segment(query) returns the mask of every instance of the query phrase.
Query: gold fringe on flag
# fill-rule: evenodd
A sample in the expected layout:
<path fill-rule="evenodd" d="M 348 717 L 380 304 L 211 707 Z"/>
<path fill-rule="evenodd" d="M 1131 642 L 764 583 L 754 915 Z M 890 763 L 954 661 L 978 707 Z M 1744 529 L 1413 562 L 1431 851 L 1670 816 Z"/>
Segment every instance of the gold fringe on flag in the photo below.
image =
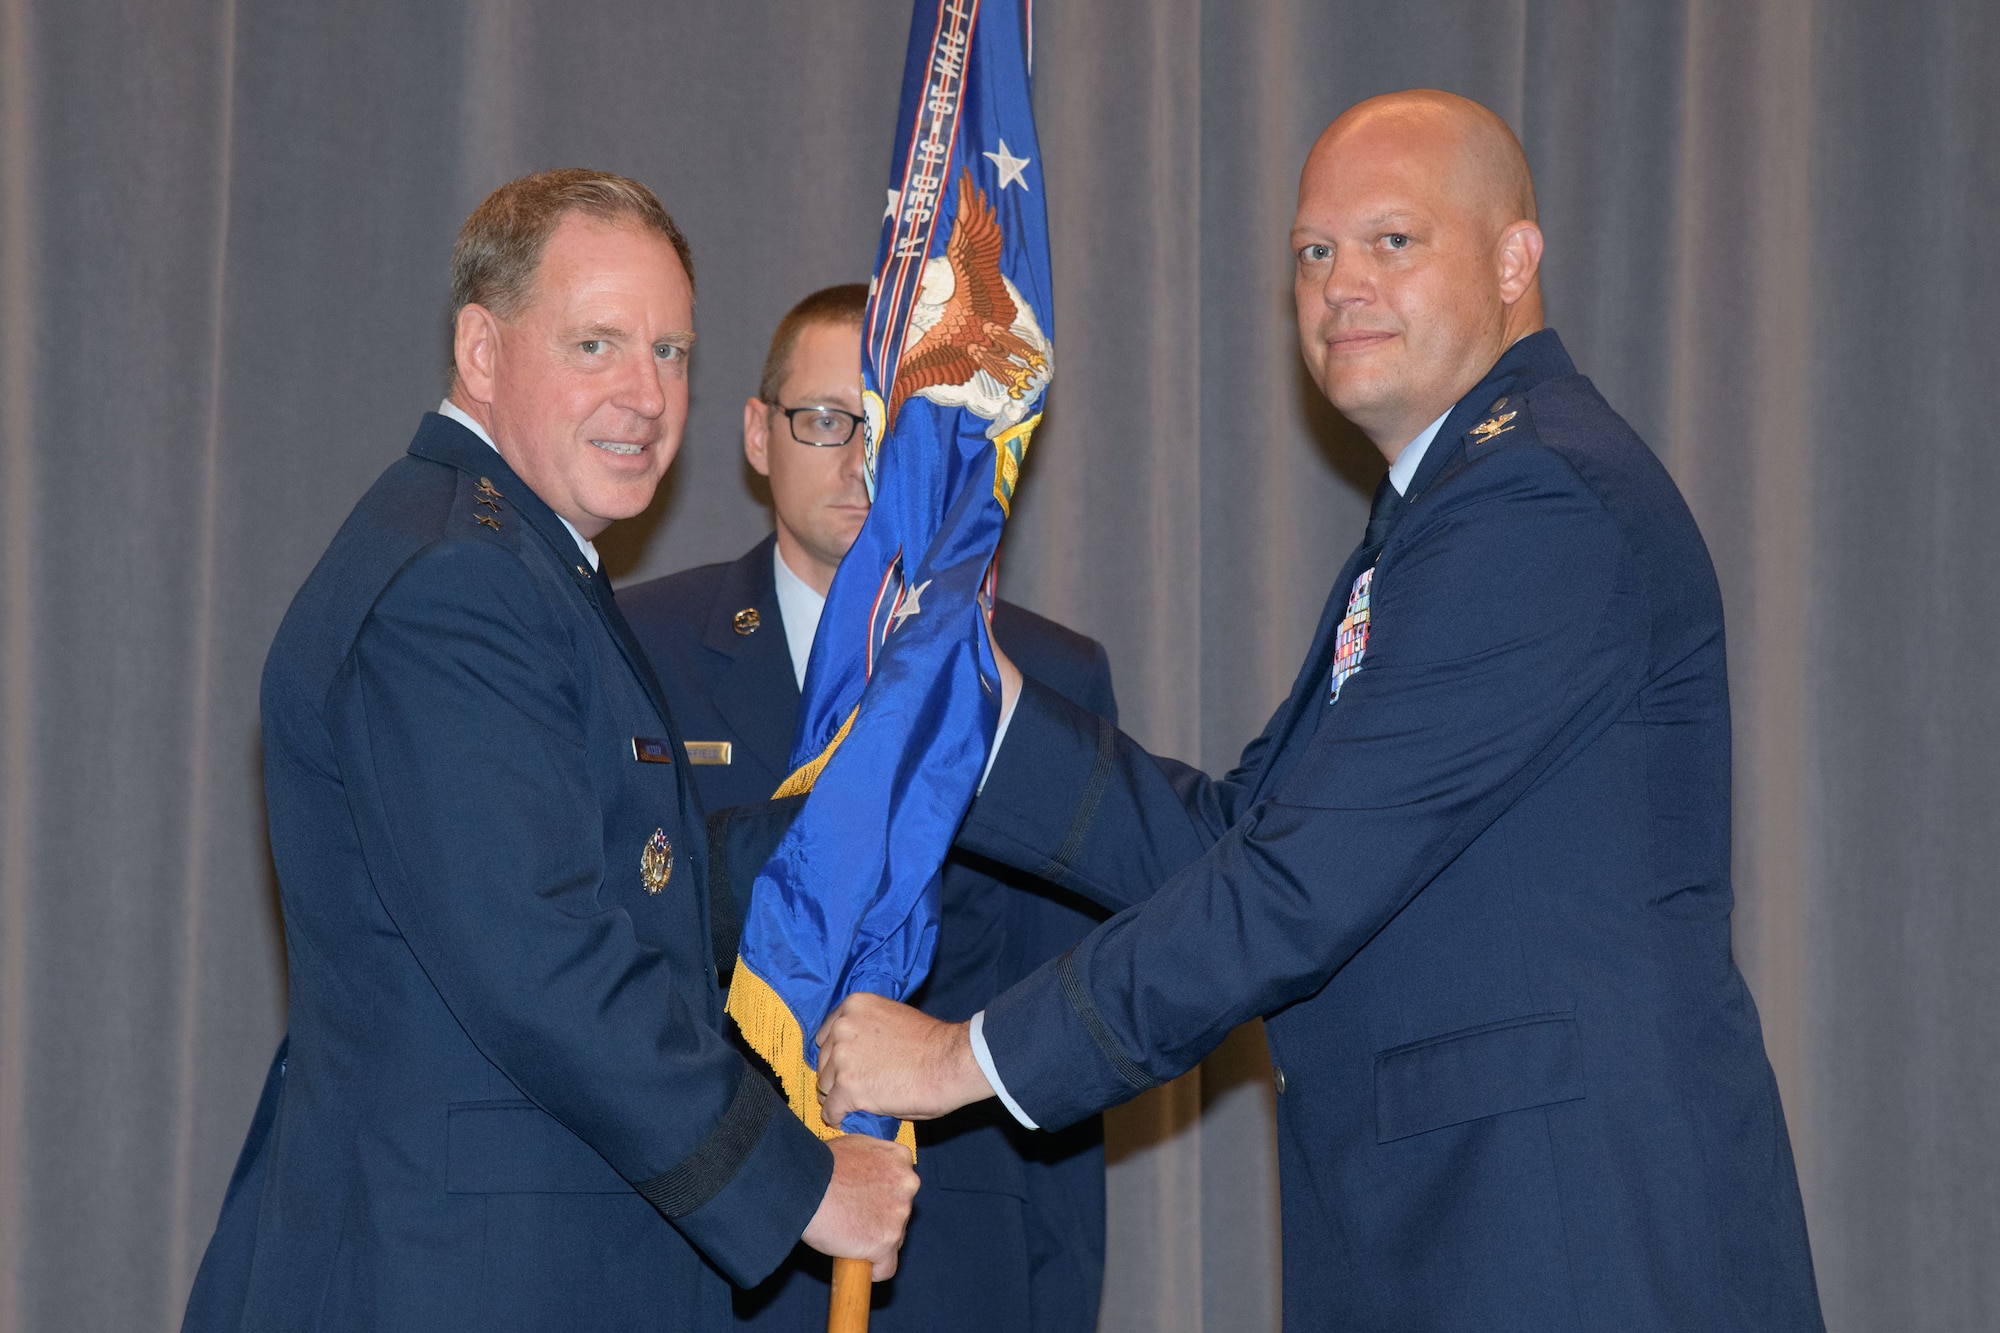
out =
<path fill-rule="evenodd" d="M 777 1071 L 791 1109 L 822 1141 L 841 1137 L 844 1131 L 826 1124 L 820 1112 L 816 1073 L 805 1061 L 802 1027 L 774 989 L 738 958 L 726 1007 L 749 1044 Z M 914 1127 L 910 1121 L 901 1121 L 895 1140 L 915 1156 Z"/>
<path fill-rule="evenodd" d="M 858 715 L 857 704 L 832 739 L 822 751 L 787 777 L 771 798 L 777 800 L 809 792 L 851 729 Z"/>
<path fill-rule="evenodd" d="M 748 1044 L 776 1071 L 792 1112 L 823 1141 L 841 1137 L 844 1131 L 827 1125 L 820 1112 L 816 1071 L 806 1062 L 801 1024 L 773 987 L 745 963 L 739 954 L 724 1009 L 736 1023 Z M 790 774 L 774 795 L 774 800 L 809 792 L 850 730 L 858 713 L 858 705 L 822 752 Z M 910 1121 L 901 1121 L 895 1140 L 915 1156 L 914 1127 Z"/>

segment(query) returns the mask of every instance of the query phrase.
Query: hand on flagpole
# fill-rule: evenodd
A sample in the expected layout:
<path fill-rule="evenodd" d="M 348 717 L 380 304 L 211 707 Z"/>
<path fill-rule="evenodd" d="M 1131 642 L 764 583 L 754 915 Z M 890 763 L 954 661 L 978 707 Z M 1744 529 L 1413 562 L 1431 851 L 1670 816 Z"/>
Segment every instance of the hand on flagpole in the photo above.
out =
<path fill-rule="evenodd" d="M 882 1282 L 894 1274 L 918 1182 L 908 1149 L 894 1142 L 861 1135 L 847 1135 L 828 1142 L 834 1156 L 834 1173 L 817 1211 L 801 1237 L 809 1247 L 831 1256 L 869 1261 L 873 1280 Z"/>
<path fill-rule="evenodd" d="M 946 1023 L 882 996 L 858 992 L 847 997 L 819 1030 L 818 1086 L 824 1120 L 835 1127 L 849 1111 L 863 1110 L 907 1120 L 932 1119 L 996 1094 L 974 1058 L 968 1023 Z"/>

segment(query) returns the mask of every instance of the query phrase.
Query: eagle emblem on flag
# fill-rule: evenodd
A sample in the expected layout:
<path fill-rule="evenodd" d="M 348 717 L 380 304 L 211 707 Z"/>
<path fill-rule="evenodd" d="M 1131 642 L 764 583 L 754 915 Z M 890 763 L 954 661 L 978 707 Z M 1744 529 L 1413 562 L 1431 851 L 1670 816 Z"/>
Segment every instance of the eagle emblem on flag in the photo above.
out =
<path fill-rule="evenodd" d="M 991 423 L 986 434 L 994 439 L 1024 419 L 1035 407 L 1052 374 L 1051 345 L 1036 320 L 1032 306 L 1001 270 L 1005 239 L 995 209 L 967 171 L 960 172 L 958 207 L 945 253 L 927 260 L 911 317 L 905 347 L 886 411 L 885 435 L 909 397 L 918 394 L 942 407 L 963 407 Z"/>

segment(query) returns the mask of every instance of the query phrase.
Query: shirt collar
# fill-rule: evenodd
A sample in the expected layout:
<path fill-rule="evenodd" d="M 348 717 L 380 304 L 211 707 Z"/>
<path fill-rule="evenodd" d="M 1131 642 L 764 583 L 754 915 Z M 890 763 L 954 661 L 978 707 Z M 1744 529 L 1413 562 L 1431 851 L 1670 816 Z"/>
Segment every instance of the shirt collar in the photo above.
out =
<path fill-rule="evenodd" d="M 1449 407 L 1402 450 L 1388 472 L 1389 480 L 1399 495 L 1405 495 L 1420 466 L 1426 452 L 1451 412 Z"/>
<path fill-rule="evenodd" d="M 785 563 L 778 544 L 774 541 L 772 553 L 776 594 L 797 682 L 802 691 L 812 647 L 826 598 L 803 580 Z"/>
<path fill-rule="evenodd" d="M 497 446 L 481 424 L 447 398 L 438 407 L 439 414 L 456 422 L 470 431 L 497 453 Z M 593 543 L 585 539 L 569 521 L 557 512 L 558 520 L 572 537 L 594 570 L 600 568 L 600 556 Z"/>

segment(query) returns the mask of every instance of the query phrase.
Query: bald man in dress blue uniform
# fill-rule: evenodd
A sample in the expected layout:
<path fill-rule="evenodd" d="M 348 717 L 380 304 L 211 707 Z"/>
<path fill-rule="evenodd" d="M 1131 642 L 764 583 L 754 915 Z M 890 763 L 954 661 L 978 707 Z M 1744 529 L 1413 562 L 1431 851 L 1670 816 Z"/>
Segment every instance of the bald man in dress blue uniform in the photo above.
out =
<path fill-rule="evenodd" d="M 467 220 L 454 255 L 454 370 L 450 395 L 356 506 L 293 602 L 267 659 L 261 697 L 271 844 L 280 879 L 290 984 L 289 1035 L 273 1066 L 185 1315 L 188 1330 L 727 1329 L 730 1282 L 758 1283 L 800 1242 L 871 1261 L 886 1278 L 917 1181 L 902 1148 L 860 1137 L 822 1145 L 724 1037 L 711 938 L 704 820 L 672 714 L 612 598 L 592 541 L 613 521 L 644 510 L 677 449 L 685 420 L 693 295 L 687 243 L 649 190 L 625 178 L 569 169 L 503 185 Z"/>
<path fill-rule="evenodd" d="M 1188 1069 L 1238 1023 L 1264 1015 L 1279 1097 L 1285 1324 L 1288 1329 L 1818 1333 L 1822 1326 L 1793 1157 L 1755 1006 L 1730 952 L 1729 725 L 1721 598 L 1702 538 L 1671 477 L 1544 328 L 1537 276 L 1543 246 L 1525 156 L 1504 121 L 1466 98 L 1421 90 L 1362 102 L 1323 132 L 1304 168 L 1292 241 L 1300 344 L 1317 384 L 1390 463 L 1361 545 L 1338 575 L 1294 691 L 1222 781 L 1160 758 L 1028 681 L 960 843 L 1008 862 L 1058 863 L 1054 878 L 1107 901 L 1154 893 L 962 1024 L 945 1024 L 875 996 L 852 996 L 821 1033 L 826 1111 L 929 1115 L 996 1094 L 1021 1122 L 1059 1127 Z"/>
<path fill-rule="evenodd" d="M 687 738 L 693 779 L 709 809 L 766 801 L 785 776 L 807 662 L 827 588 L 868 511 L 859 429 L 861 323 L 867 289 L 851 284 L 812 294 L 788 313 L 774 334 L 759 393 L 744 404 L 744 446 L 750 466 L 769 480 L 776 531 L 734 562 L 705 566 L 619 591 L 618 600 L 656 668 Z M 941 1329 L 1089 1333 L 1096 1328 L 1104 1248 L 1103 1156 L 1099 1118 L 1089 1115 L 1060 1135 L 1034 1135 L 989 1105 L 919 1127 L 918 1171 L 924 1182 L 897 1277 L 877 1293 L 872 1326 L 876 1333 Z M 1079 939 L 1104 913 L 1066 890 L 1004 867 L 960 856 L 945 869 L 938 954 L 918 1004 L 945 1019 L 965 1019 L 994 995 Z M 1095 715 L 1116 716 L 1108 661 L 1099 644 L 1003 600 L 994 621 L 1021 666 L 1054 694 Z M 741 1323 L 765 1332 L 819 1333 L 826 1325 L 827 1265 L 804 1249 L 767 1283 L 735 1300 Z"/>

